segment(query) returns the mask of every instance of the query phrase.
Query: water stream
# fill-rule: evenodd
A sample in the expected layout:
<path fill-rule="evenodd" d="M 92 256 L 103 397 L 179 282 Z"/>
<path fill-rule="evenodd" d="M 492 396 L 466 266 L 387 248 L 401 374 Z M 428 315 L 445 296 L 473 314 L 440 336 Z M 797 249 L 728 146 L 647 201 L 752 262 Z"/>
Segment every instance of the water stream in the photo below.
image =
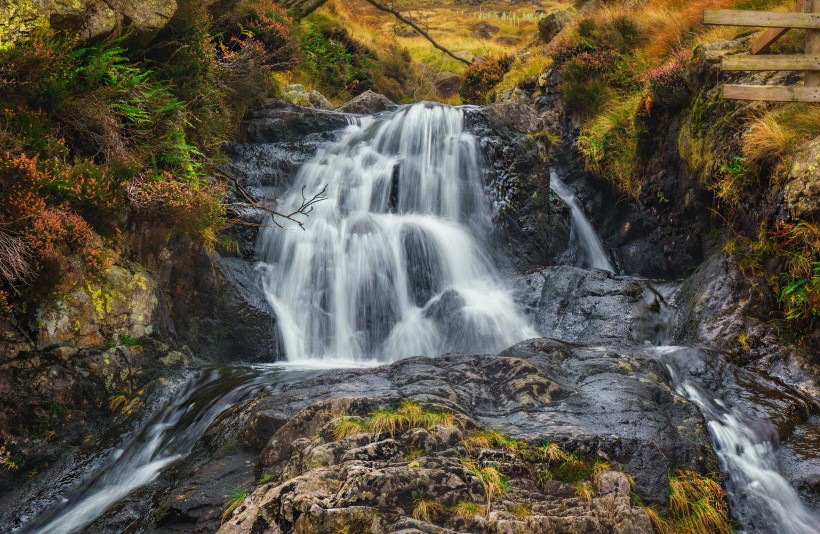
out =
<path fill-rule="evenodd" d="M 362 119 L 348 127 L 340 139 L 325 146 L 299 171 L 292 194 L 281 201 L 284 212 L 300 204 L 303 190 L 309 193 L 327 187 L 328 200 L 316 206 L 306 231 L 262 228 L 258 244 L 261 274 L 269 302 L 275 310 L 290 367 L 230 368 L 196 371 L 111 451 L 74 481 L 56 481 L 55 486 L 65 488 L 47 512 L 26 523 L 21 531 L 47 534 L 80 532 L 127 495 L 157 479 L 165 468 L 187 455 L 218 415 L 235 404 L 320 373 L 323 368 L 352 366 L 416 355 L 438 355 L 452 350 L 479 354 L 497 351 L 538 334 L 527 324 L 498 272 L 486 241 L 492 222 L 483 192 L 484 164 L 476 138 L 465 130 L 461 109 L 420 103 L 382 117 Z M 779 532 L 790 534 L 817 532 L 820 520 L 804 507 L 794 489 L 779 472 L 773 450 L 776 436 L 755 431 L 748 417 L 734 412 L 681 364 L 701 354 L 672 346 L 654 349 L 669 372 L 674 389 L 701 409 L 726 476 L 734 516 L 748 532 Z M 552 188 L 572 209 L 572 231 L 585 255 L 584 266 L 615 272 L 601 241 L 567 186 L 552 172 Z M 647 325 L 647 338 L 659 345 L 670 344 L 675 315 L 667 303 L 673 290 L 669 284 L 648 291 L 662 303 L 656 323 Z"/>
<path fill-rule="evenodd" d="M 550 187 L 570 209 L 571 217 L 571 241 L 575 242 L 583 253 L 582 257 L 578 258 L 577 266 L 605 270 L 615 274 L 615 270 L 605 250 L 598 234 L 589 220 L 584 213 L 574 193 L 561 179 L 555 169 L 550 170 Z"/>

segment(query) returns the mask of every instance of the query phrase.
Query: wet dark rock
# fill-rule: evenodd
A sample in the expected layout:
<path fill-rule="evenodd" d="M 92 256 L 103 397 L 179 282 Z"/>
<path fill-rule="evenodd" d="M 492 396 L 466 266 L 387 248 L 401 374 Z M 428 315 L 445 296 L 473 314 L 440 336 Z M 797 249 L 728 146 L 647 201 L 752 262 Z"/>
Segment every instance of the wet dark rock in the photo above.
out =
<path fill-rule="evenodd" d="M 335 110 L 339 112 L 365 115 L 378 113 L 384 111 L 393 110 L 399 107 L 385 96 L 368 90 L 352 99 Z"/>
<path fill-rule="evenodd" d="M 249 111 L 240 125 L 239 141 L 243 143 L 273 143 L 300 139 L 307 135 L 322 132 L 326 132 L 343 128 L 348 125 L 348 120 L 343 113 L 296 106 L 280 100 L 273 100 L 266 103 L 265 108 Z"/>
<path fill-rule="evenodd" d="M 565 266 L 543 268 L 520 279 L 517 286 L 524 309 L 534 327 L 541 335 L 586 344 L 612 347 L 639 344 L 645 341 L 653 342 L 664 335 L 669 311 L 658 305 L 658 299 L 662 299 L 648 281 L 617 277 L 605 271 L 583 269 Z"/>
<path fill-rule="evenodd" d="M 496 223 L 492 237 L 495 243 L 507 250 L 507 255 L 519 269 L 524 270 L 555 263 L 558 256 L 566 250 L 569 239 L 569 213 L 564 204 L 551 193 L 549 185 L 549 168 L 546 162 L 547 144 L 543 135 L 544 123 L 532 107 L 517 103 L 502 103 L 480 108 L 467 109 L 467 120 L 471 130 L 477 135 L 490 170 L 488 191 L 493 205 L 493 216 Z"/>
<path fill-rule="evenodd" d="M 238 361 L 253 362 L 271 362 L 281 358 L 275 324 L 275 317 L 260 288 L 258 273 L 254 272 L 252 262 L 241 258 L 228 258 L 210 253 L 191 243 L 172 239 L 161 229 L 149 230 L 144 231 L 140 261 L 154 272 L 165 299 L 160 302 L 158 334 L 188 347 L 201 358 L 214 362 Z"/>
<path fill-rule="evenodd" d="M 675 300 L 680 309 L 674 340 L 679 344 L 706 346 L 730 352 L 738 362 L 756 369 L 764 369 L 771 375 L 815 398 L 820 398 L 820 373 L 817 366 L 819 362 L 817 354 L 812 355 L 808 348 L 785 342 L 773 324 L 760 318 L 768 316 L 768 311 L 777 306 L 776 297 L 772 292 L 765 280 L 748 280 L 741 274 L 736 259 L 719 252 L 713 255 L 689 278 L 684 282 Z"/>

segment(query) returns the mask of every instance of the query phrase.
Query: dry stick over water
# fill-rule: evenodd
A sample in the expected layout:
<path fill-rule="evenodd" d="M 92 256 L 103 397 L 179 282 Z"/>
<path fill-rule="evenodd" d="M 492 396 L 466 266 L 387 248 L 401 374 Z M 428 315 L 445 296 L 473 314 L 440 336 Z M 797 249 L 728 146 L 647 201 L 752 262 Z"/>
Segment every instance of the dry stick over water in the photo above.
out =
<path fill-rule="evenodd" d="M 262 210 L 270 215 L 273 225 L 279 228 L 285 227 L 277 221 L 278 218 L 288 220 L 296 224 L 303 230 L 305 230 L 304 222 L 298 219 L 299 216 L 309 216 L 316 204 L 327 199 L 325 195 L 327 188 L 326 184 L 321 191 L 309 198 L 305 194 L 305 187 L 303 186 L 301 191 L 302 201 L 299 207 L 291 213 L 282 213 L 274 209 L 265 203 L 258 201 L 243 187 L 238 182 L 234 181 L 236 189 L 245 201 L 227 204 L 228 206 L 247 207 Z M 230 223 L 261 227 L 262 226 L 273 226 L 255 223 L 239 219 L 228 219 Z"/>

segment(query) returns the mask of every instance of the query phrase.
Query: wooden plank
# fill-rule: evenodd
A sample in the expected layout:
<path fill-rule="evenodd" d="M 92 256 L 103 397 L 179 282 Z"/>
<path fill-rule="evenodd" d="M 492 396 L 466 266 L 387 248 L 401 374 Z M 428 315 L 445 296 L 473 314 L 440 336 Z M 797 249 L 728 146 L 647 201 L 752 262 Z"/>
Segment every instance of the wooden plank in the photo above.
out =
<path fill-rule="evenodd" d="M 820 54 L 820 31 L 816 30 L 810 30 L 812 31 L 807 31 L 805 49 L 805 54 L 808 56 Z M 805 85 L 811 87 L 816 87 L 820 86 L 820 73 L 812 71 L 816 69 L 807 69 L 805 76 Z M 813 13 L 820 14 L 820 0 L 813 0 Z"/>
<path fill-rule="evenodd" d="M 820 55 L 816 54 L 807 55 L 761 55 L 757 56 L 749 55 L 736 55 L 723 57 L 721 66 L 723 71 L 820 71 Z"/>
<path fill-rule="evenodd" d="M 753 55 L 760 54 L 767 52 L 772 44 L 786 33 L 790 28 L 771 28 L 756 38 L 751 43 L 751 52 Z M 795 12 L 804 12 L 812 6 L 808 5 L 806 0 L 799 0 L 792 11 Z"/>
<path fill-rule="evenodd" d="M 737 100 L 769 101 L 780 102 L 820 102 L 820 87 L 790 86 L 766 86 L 744 85 L 735 85 L 723 84 L 723 95 L 724 99 Z"/>
<path fill-rule="evenodd" d="M 704 24 L 715 25 L 742 26 L 757 27 L 780 28 L 815 29 L 820 29 L 820 15 L 812 13 L 792 12 L 787 13 L 728 9 L 704 9 Z"/>

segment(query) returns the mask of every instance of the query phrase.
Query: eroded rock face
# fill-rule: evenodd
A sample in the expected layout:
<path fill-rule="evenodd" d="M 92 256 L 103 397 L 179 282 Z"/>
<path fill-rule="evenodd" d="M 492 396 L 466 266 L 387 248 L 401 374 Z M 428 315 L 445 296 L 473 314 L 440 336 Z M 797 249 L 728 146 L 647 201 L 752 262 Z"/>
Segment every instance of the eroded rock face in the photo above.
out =
<path fill-rule="evenodd" d="M 500 103 L 478 108 L 467 108 L 467 120 L 470 128 L 479 138 L 490 172 L 488 179 L 488 193 L 493 204 L 493 216 L 496 223 L 492 238 L 508 251 L 507 255 L 519 269 L 525 270 L 555 263 L 557 256 L 566 250 L 569 239 L 569 213 L 567 208 L 551 191 L 549 185 L 549 169 L 546 159 L 548 145 L 543 135 L 545 124 L 532 107 L 517 103 Z"/>

